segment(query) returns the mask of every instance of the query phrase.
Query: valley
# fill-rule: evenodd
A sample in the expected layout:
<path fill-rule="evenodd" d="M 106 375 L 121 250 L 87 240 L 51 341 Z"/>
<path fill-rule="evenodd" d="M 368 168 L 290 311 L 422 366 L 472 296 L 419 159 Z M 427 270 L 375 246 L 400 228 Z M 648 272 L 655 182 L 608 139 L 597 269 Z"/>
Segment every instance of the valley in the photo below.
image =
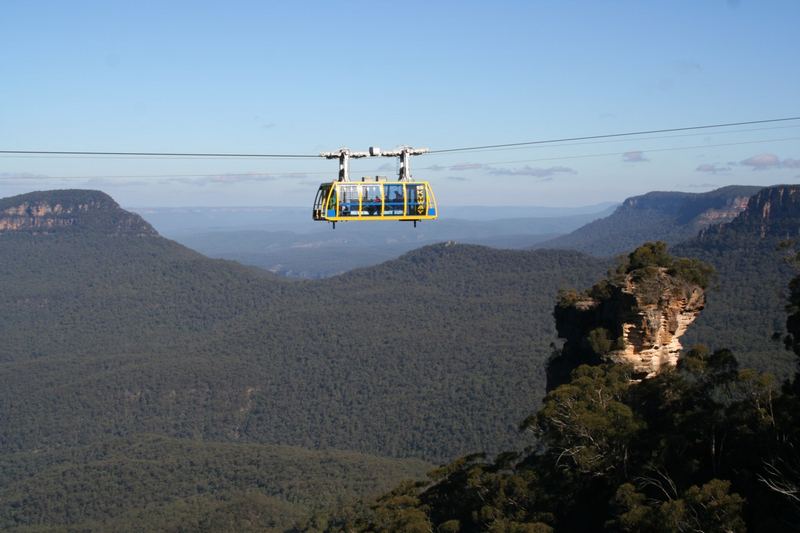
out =
<path fill-rule="evenodd" d="M 96 191 L 53 191 L 0 200 L 6 230 L 0 233 L 1 308 L 0 391 L 0 459 L 5 465 L 3 527 L 25 527 L 39 521 L 73 527 L 126 529 L 132 522 L 197 524 L 226 523 L 244 516 L 260 527 L 285 529 L 317 512 L 381 493 L 406 478 L 420 478 L 431 466 L 471 452 L 520 449 L 534 442 L 516 426 L 540 405 L 545 391 L 545 369 L 557 337 L 552 315 L 559 290 L 588 286 L 617 262 L 569 250 L 512 250 L 449 242 L 424 246 L 383 263 L 319 280 L 296 280 L 223 259 L 210 259 L 160 235 L 146 222 Z M 706 308 L 682 339 L 685 348 L 697 342 L 734 349 L 743 364 L 784 377 L 792 374 L 793 356 L 769 336 L 784 331 L 783 295 L 793 272 L 777 244 L 798 232 L 794 188 L 774 188 L 762 193 L 728 225 L 711 228 L 673 245 L 674 252 L 710 262 L 718 271 L 707 292 Z M 704 211 L 742 192 L 726 190 L 686 220 L 708 219 Z M 102 483 L 112 483 L 94 497 L 75 487 Z M 96 502 L 90 511 L 69 498 L 64 493 Z M 328 500 L 309 497 L 331 482 Z M 599 223 L 620 215 L 616 213 L 585 226 L 595 233 Z M 151 481 L 141 484 L 142 468 L 152 468 Z M 636 213 L 636 204 L 626 202 L 619 210 Z M 761 216 L 768 201 L 773 218 Z M 667 212 L 684 210 L 672 202 Z"/>

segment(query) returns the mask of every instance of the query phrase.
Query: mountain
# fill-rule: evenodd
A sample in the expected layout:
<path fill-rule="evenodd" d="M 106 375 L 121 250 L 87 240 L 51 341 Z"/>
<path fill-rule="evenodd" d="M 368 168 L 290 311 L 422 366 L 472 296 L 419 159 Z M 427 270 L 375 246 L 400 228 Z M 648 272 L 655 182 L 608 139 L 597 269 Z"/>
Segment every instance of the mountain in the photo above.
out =
<path fill-rule="evenodd" d="M 407 254 L 394 261 L 319 282 L 292 282 L 227 261 L 209 259 L 157 235 L 108 227 L 106 232 L 81 231 L 100 223 L 87 219 L 66 231 L 46 233 L 10 230 L 0 232 L 0 270 L 7 273 L 0 281 L 0 370 L 5 387 L 0 391 L 0 450 L 10 452 L 39 447 L 85 445 L 105 436 L 156 433 L 174 437 L 357 450 L 365 453 L 436 460 L 516 439 L 506 431 L 544 393 L 544 362 L 554 335 L 549 303 L 560 288 L 585 282 L 604 270 L 606 263 L 574 252 L 538 251 L 517 252 L 450 244 L 434 245 Z M 18 207 L 31 201 L 29 196 L 3 200 Z M 62 202 L 55 192 L 50 207 Z"/>
<path fill-rule="evenodd" d="M 788 284 L 795 272 L 790 251 L 785 250 L 785 240 L 800 237 L 800 185 L 781 185 L 762 189 L 750 199 L 745 210 L 729 223 L 708 227 L 697 236 L 673 247 L 673 253 L 700 259 L 714 266 L 717 271 L 715 280 L 708 292 L 706 309 L 686 334 L 685 345 L 702 342 L 714 348 L 730 348 L 744 365 L 771 371 L 781 377 L 786 377 L 794 372 L 794 361 L 781 342 L 764 343 L 764 339 L 775 333 L 779 338 L 785 331 L 785 307 L 788 301 Z"/>
<path fill-rule="evenodd" d="M 701 230 L 710 226 L 732 220 L 746 207 L 749 197 L 758 192 L 761 187 L 745 186 L 729 186 L 703 193 L 665 192 L 652 192 L 627 199 L 611 215 L 588 224 L 569 234 L 535 245 L 541 247 L 577 250 L 597 256 L 610 256 L 627 252 L 645 242 L 658 240 L 673 244 L 692 238 Z"/>
<path fill-rule="evenodd" d="M 84 232 L 97 232 L 124 235 L 153 236 L 157 234 L 153 227 L 137 215 L 124 210 L 108 195 L 97 191 L 87 190 L 56 190 L 29 193 L 24 195 L 0 199 L 0 232 L 57 233 L 73 230 Z"/>

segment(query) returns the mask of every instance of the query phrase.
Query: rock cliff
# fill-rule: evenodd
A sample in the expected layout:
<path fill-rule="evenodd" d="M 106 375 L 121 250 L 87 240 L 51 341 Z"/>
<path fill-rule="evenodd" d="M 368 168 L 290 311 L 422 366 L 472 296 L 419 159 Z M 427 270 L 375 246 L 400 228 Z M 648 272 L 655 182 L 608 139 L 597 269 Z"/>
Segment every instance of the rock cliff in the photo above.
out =
<path fill-rule="evenodd" d="M 566 381 L 571 371 L 581 364 L 622 363 L 631 365 L 637 378 L 652 377 L 664 367 L 676 365 L 682 349 L 680 339 L 705 306 L 705 288 L 711 268 L 694 260 L 672 258 L 666 254 L 666 245 L 662 243 L 648 243 L 630 254 L 626 264 L 584 293 L 571 292 L 563 293 L 554 311 L 558 336 L 566 340 L 563 347 L 551 360 L 548 369 L 548 388 L 552 388 Z"/>
<path fill-rule="evenodd" d="M 61 191 L 41 191 L 0 199 L 0 233 L 14 233 L 47 234 L 68 231 L 96 231 L 108 234 L 123 234 L 145 236 L 154 236 L 158 233 L 139 216 L 124 210 L 108 195 L 99 191 L 85 190 L 65 190 Z"/>
<path fill-rule="evenodd" d="M 775 237 L 783 239 L 796 238 L 800 235 L 800 185 L 777 185 L 763 189 L 749 199 L 745 209 L 729 223 L 713 226 L 703 231 L 699 237 L 700 241 L 713 239 L 719 236 L 728 236 L 734 234 L 744 234 L 757 235 L 762 239 L 769 237 Z"/>
<path fill-rule="evenodd" d="M 653 192 L 627 199 L 608 217 L 594 221 L 571 233 L 547 242 L 539 246 L 574 249 L 598 256 L 611 256 L 628 251 L 648 240 L 658 240 L 674 244 L 693 238 L 702 230 L 712 225 L 731 221 L 745 209 L 751 196 L 759 191 L 761 187 L 743 186 L 729 186 L 705 193 Z"/>

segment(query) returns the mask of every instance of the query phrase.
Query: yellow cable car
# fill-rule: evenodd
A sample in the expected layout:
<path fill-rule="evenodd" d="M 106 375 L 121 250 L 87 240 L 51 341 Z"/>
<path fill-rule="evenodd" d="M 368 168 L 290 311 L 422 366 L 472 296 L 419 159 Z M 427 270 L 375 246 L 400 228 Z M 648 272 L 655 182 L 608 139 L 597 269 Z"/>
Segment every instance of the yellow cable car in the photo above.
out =
<path fill-rule="evenodd" d="M 320 184 L 314 204 L 313 219 L 332 222 L 349 221 L 375 221 L 379 220 L 408 221 L 435 220 L 438 216 L 436 201 L 429 183 L 424 181 L 387 181 L 376 178 L 374 182 L 365 180 L 361 182 L 344 181 Z"/>
<path fill-rule="evenodd" d="M 427 181 L 415 181 L 410 178 L 409 163 L 409 156 L 425 153 L 428 149 L 414 149 L 407 147 L 402 147 L 396 151 L 381 153 L 379 148 L 371 147 L 369 153 L 361 152 L 352 152 L 344 147 L 336 152 L 328 152 L 320 155 L 329 159 L 338 158 L 340 162 L 339 180 L 320 185 L 314 202 L 313 213 L 313 220 L 332 222 L 334 229 L 336 222 L 351 221 L 412 221 L 415 227 L 418 221 L 438 219 L 438 210 L 433 190 Z M 363 178 L 361 182 L 353 182 L 349 180 L 349 158 L 367 157 L 369 155 L 400 156 L 400 175 L 398 180 L 388 182 L 385 177 Z"/>

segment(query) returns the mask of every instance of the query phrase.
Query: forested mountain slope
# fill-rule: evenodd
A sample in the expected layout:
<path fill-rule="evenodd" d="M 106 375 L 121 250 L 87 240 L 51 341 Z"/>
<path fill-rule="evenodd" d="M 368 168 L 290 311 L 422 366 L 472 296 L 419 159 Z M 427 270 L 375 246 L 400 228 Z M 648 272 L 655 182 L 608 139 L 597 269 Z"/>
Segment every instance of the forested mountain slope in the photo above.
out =
<path fill-rule="evenodd" d="M 673 244 L 692 238 L 701 230 L 713 224 L 730 221 L 746 206 L 748 198 L 759 191 L 761 187 L 745 186 L 728 186 L 705 193 L 653 192 L 627 199 L 609 216 L 592 222 L 568 234 L 537 245 L 538 248 L 574 249 L 597 256 L 611 256 L 623 253 L 640 245 L 644 242 L 658 240 Z"/>
<path fill-rule="evenodd" d="M 17 230 L 0 232 L 0 338 L 0 371 L 5 385 L 0 391 L 0 449 L 7 452 L 43 447 L 86 444 L 105 436 L 149 432 L 172 436 L 358 450 L 376 454 L 442 459 L 470 450 L 502 446 L 515 437 L 507 430 L 540 399 L 544 387 L 544 364 L 554 334 L 550 304 L 559 288 L 584 283 L 605 269 L 605 263 L 574 252 L 511 252 L 473 246 L 437 245 L 411 252 L 397 260 L 321 282 L 288 282 L 229 262 L 211 260 L 148 232 L 85 231 L 87 224 L 53 225 L 48 231 Z M 52 192 L 51 205 L 69 203 L 65 197 Z M 31 199 L 20 197 L 8 203 L 20 205 Z"/>
<path fill-rule="evenodd" d="M 125 437 L 108 437 L 77 447 L 32 450 L 0 455 L 0 530 L 25 529 L 34 524 L 71 530 L 120 531 L 220 531 L 245 531 L 284 530 L 314 511 L 386 490 L 400 479 L 423 476 L 432 466 L 419 460 L 380 458 L 351 452 L 310 450 L 293 447 L 247 443 L 211 442 L 195 439 L 177 439 L 151 434 L 142 434 Z"/>

